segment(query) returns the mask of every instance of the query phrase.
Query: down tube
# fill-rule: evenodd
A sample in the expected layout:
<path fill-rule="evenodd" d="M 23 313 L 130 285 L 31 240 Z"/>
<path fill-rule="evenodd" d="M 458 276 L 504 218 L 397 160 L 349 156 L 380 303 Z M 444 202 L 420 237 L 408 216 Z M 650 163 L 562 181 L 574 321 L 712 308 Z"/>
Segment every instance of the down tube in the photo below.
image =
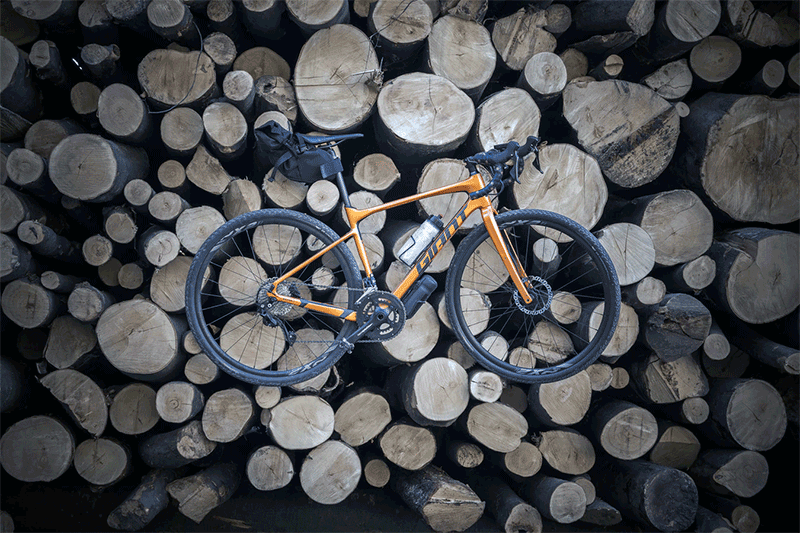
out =
<path fill-rule="evenodd" d="M 455 234 L 459 228 L 466 220 L 469 215 L 474 211 L 490 205 L 486 197 L 475 200 L 468 200 L 460 210 L 440 233 L 428 248 L 419 258 L 408 274 L 393 293 L 396 297 L 401 298 L 408 291 L 413 284 L 424 272 L 438 253 L 444 246 Z"/>

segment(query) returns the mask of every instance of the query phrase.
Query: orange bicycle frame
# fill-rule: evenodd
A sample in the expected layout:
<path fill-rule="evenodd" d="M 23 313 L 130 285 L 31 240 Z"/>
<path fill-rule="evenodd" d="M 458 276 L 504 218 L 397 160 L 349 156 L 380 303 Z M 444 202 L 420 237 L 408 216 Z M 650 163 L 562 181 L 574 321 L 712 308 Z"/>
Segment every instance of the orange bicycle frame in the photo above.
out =
<path fill-rule="evenodd" d="M 506 245 L 508 241 L 501 232 L 494 217 L 496 213 L 486 195 L 474 199 L 470 198 L 421 255 L 398 287 L 392 292 L 397 298 L 401 298 L 422 274 L 438 253 L 455 234 L 458 229 L 472 212 L 479 211 L 483 222 L 520 296 L 525 303 L 530 303 L 532 299 L 523 280 L 526 276 L 515 251 Z M 443 195 L 463 192 L 468 194 L 478 191 L 484 187 L 485 183 L 480 173 L 474 173 L 466 180 L 396 200 L 367 209 L 361 209 L 345 206 L 345 214 L 350 230 L 338 239 L 292 269 L 274 281 L 275 287 L 298 272 L 337 246 L 352 238 L 364 269 L 364 277 L 368 279 L 374 277 L 358 227 L 359 222 L 371 215 L 427 198 Z M 272 292 L 268 295 L 279 301 L 351 321 L 356 321 L 356 313 L 352 310 L 346 309 L 330 304 L 282 295 Z"/>

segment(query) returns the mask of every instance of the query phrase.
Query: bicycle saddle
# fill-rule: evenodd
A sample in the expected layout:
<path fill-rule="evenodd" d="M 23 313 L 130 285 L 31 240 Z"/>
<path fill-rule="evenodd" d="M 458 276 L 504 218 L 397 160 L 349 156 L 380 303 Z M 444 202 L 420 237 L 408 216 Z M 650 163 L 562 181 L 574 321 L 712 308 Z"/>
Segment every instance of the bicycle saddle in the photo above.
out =
<path fill-rule="evenodd" d="M 359 133 L 349 134 L 344 134 L 327 136 L 321 135 L 309 135 L 297 133 L 295 135 L 301 140 L 306 143 L 316 145 L 331 143 L 337 144 L 345 140 L 360 138 L 364 135 Z"/>

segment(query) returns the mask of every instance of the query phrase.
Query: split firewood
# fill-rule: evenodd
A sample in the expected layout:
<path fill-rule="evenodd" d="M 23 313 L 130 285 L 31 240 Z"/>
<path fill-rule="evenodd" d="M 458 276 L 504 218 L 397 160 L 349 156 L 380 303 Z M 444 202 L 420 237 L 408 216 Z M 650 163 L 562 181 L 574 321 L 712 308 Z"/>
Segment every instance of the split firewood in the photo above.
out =
<path fill-rule="evenodd" d="M 435 531 L 462 531 L 473 525 L 483 513 L 485 504 L 473 491 L 470 487 L 450 477 L 442 470 L 434 466 L 430 466 L 424 469 L 413 472 L 401 470 L 394 472 L 390 481 L 393 490 L 398 493 L 408 506 L 421 515 L 428 525 Z"/>
<path fill-rule="evenodd" d="M 521 9 L 512 15 L 502 18 L 495 22 L 492 32 L 492 41 L 504 65 L 511 70 L 520 71 L 534 54 L 542 52 L 553 52 L 556 47 L 556 38 L 543 28 L 547 23 L 547 15 L 545 10 Z"/>
<path fill-rule="evenodd" d="M 172 470 L 155 469 L 147 473 L 133 492 L 116 508 L 110 513 L 107 519 L 108 526 L 118 530 L 135 531 L 143 529 L 162 511 L 169 505 L 169 496 L 166 489 L 167 484 L 173 481 L 176 477 L 176 473 Z"/>
<path fill-rule="evenodd" d="M 281 113 L 291 123 L 284 126 L 290 128 L 297 121 L 298 111 L 297 101 L 294 86 L 284 78 L 277 75 L 263 75 L 255 79 L 255 114 L 260 116 L 264 113 L 271 111 L 275 111 Z"/>
<path fill-rule="evenodd" d="M 52 481 L 63 475 L 72 464 L 75 447 L 75 439 L 67 425 L 53 417 L 36 415 L 21 420 L 10 426 L 0 438 L 0 462 L 4 471 L 14 478 L 24 482 Z"/>
<path fill-rule="evenodd" d="M 228 173 L 222 166 L 217 158 L 210 154 L 203 144 L 199 144 L 191 161 L 186 167 L 186 173 L 188 180 L 201 189 L 215 195 L 219 195 L 223 193 L 233 178 Z"/>
<path fill-rule="evenodd" d="M 167 490 L 171 497 L 178 501 L 180 512 L 195 522 L 200 523 L 209 512 L 232 497 L 238 487 L 240 479 L 239 467 L 233 463 L 218 463 L 194 475 L 170 482 L 167 486 Z"/>
<path fill-rule="evenodd" d="M 659 419 L 658 424 L 658 437 L 648 456 L 649 460 L 653 463 L 686 471 L 696 460 L 701 448 L 701 443 L 691 430 L 679 425 Z"/>
<path fill-rule="evenodd" d="M 47 343 L 44 350 L 44 356 L 51 365 L 58 369 L 62 369 L 80 365 L 97 345 L 97 339 L 93 329 L 90 325 L 80 322 L 71 316 L 65 315 L 57 318 L 51 324 Z"/>
<path fill-rule="evenodd" d="M 656 354 L 651 354 L 646 357 L 632 362 L 628 369 L 632 379 L 632 385 L 641 396 L 649 402 L 657 404 L 666 404 L 681 401 L 688 398 L 704 396 L 708 392 L 709 386 L 708 380 L 700 367 L 698 359 L 695 355 L 690 354 L 676 358 L 670 361 L 665 361 Z"/>
<path fill-rule="evenodd" d="M 722 13 L 720 28 L 723 32 L 745 45 L 757 47 L 767 47 L 772 46 L 780 42 L 780 31 L 777 24 L 770 15 L 756 8 L 750 0 L 735 0 L 734 2 L 726 3 Z"/>
<path fill-rule="evenodd" d="M 132 383 L 113 393 L 109 409 L 109 419 L 113 427 L 119 432 L 125 435 L 137 435 L 145 433 L 154 427 L 159 422 L 160 417 L 156 407 L 156 391 L 151 387 L 142 383 Z"/>
<path fill-rule="evenodd" d="M 108 409 L 103 392 L 92 379 L 81 373 L 71 369 L 55 370 L 39 380 L 43 386 L 48 389 L 53 396 L 63 404 L 67 412 L 79 426 L 93 436 L 98 438 L 105 431 L 108 420 Z"/>

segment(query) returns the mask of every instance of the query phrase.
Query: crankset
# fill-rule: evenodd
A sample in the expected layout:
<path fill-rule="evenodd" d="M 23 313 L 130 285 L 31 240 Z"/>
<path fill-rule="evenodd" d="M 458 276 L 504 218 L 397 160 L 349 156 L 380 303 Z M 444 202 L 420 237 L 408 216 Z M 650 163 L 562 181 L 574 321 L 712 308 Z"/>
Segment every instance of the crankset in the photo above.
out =
<path fill-rule="evenodd" d="M 406 317 L 404 304 L 391 293 L 383 291 L 372 291 L 366 293 L 356 301 L 355 306 L 359 328 L 350 336 L 357 340 L 363 338 L 373 342 L 384 342 L 397 336 L 403 329 Z"/>

